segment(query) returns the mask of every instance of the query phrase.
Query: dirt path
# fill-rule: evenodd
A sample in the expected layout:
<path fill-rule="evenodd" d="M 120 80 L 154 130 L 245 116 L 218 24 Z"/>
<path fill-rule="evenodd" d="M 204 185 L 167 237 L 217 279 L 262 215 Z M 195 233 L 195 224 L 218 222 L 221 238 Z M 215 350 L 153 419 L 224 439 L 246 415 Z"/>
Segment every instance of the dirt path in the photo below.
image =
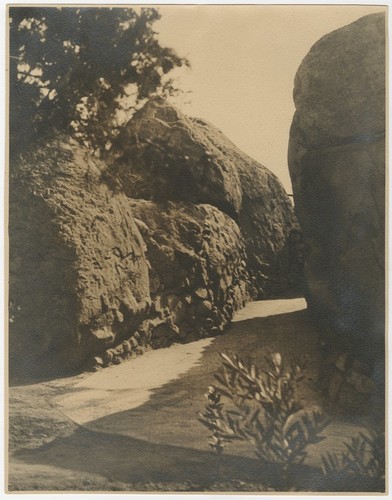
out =
<path fill-rule="evenodd" d="M 220 352 L 235 353 L 245 358 L 251 357 L 259 364 L 267 351 L 279 351 L 285 359 L 307 355 L 309 359 L 307 377 L 301 395 L 306 405 L 317 405 L 319 396 L 316 376 L 319 359 L 317 333 L 307 317 L 304 299 L 253 302 L 239 312 L 229 329 L 220 337 L 150 352 L 139 358 L 92 374 L 30 386 L 11 388 L 11 423 L 18 434 L 10 464 L 10 488 L 28 490 L 144 489 L 149 481 L 181 484 L 208 481 L 216 467 L 208 445 L 208 431 L 198 422 L 197 415 L 205 406 L 205 391 L 214 380 L 214 373 L 220 364 Z M 260 469 L 251 446 L 241 442 L 228 446 L 223 466 L 226 476 L 248 481 L 260 476 Z M 359 425 L 338 421 L 330 426 L 325 444 L 330 450 L 341 447 L 343 438 L 359 430 Z M 308 465 L 320 465 L 320 452 L 316 447 L 309 455 Z M 309 479 L 309 489 L 317 489 L 317 479 L 313 472 Z M 40 431 L 24 436 L 19 433 L 27 426 Z M 302 485 L 306 488 L 306 474 L 302 471 Z"/>
<path fill-rule="evenodd" d="M 174 380 L 173 392 L 179 399 L 187 402 L 193 387 L 203 395 L 209 384 L 204 376 L 215 371 L 219 363 L 219 349 L 236 351 L 237 335 L 241 334 L 236 327 L 237 323 L 257 318 L 264 318 L 284 312 L 288 313 L 304 309 L 307 305 L 303 299 L 289 300 L 261 301 L 250 304 L 236 315 L 230 332 L 219 338 L 204 339 L 184 345 L 178 344 L 166 349 L 151 351 L 131 362 L 110 366 L 109 368 L 88 376 L 74 385 L 67 395 L 56 399 L 57 405 L 69 418 L 79 424 L 86 424 L 91 422 L 90 427 L 95 427 L 95 420 L 120 412 L 148 406 L 149 399 L 170 382 Z M 163 408 L 170 407 L 171 401 L 163 398 L 158 405 Z M 188 386 L 190 390 L 178 392 L 175 388 L 179 384 Z M 107 419 L 106 430 L 113 431 L 111 423 Z M 204 388 L 201 376 L 206 381 Z M 128 433 L 125 425 L 124 434 Z M 192 370 L 195 366 L 200 369 Z"/>

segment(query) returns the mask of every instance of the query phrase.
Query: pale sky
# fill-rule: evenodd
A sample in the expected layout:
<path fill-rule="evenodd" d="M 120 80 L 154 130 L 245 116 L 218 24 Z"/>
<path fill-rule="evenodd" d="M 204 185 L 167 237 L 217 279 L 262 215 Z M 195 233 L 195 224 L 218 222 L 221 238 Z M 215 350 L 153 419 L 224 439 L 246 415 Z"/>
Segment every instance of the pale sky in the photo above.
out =
<path fill-rule="evenodd" d="M 180 85 L 182 89 L 193 91 L 175 102 L 188 115 L 203 118 L 217 127 L 241 149 L 271 170 L 279 177 L 288 192 L 292 192 L 287 163 L 287 151 L 290 125 L 294 111 L 292 96 L 294 76 L 301 62 L 313 44 L 324 35 L 365 15 L 384 10 L 383 6 L 315 5 L 304 6 L 238 5 L 213 6 L 189 5 L 166 6 L 160 5 L 159 9 L 163 18 L 154 25 L 162 44 L 174 48 L 180 56 L 185 56 L 191 61 L 192 70 L 181 71 Z"/>

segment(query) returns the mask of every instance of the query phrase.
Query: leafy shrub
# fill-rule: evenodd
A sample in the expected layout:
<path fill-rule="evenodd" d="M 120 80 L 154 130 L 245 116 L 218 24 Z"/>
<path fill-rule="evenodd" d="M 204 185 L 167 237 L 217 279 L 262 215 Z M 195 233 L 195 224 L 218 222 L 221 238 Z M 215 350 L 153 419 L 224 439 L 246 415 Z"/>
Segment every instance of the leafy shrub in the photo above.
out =
<path fill-rule="evenodd" d="M 226 442 L 237 440 L 245 440 L 253 443 L 258 457 L 262 462 L 280 465 L 283 479 L 287 478 L 287 473 L 291 465 L 302 464 L 307 456 L 308 445 L 319 443 L 324 438 L 321 434 L 329 422 L 318 408 L 304 409 L 298 399 L 298 385 L 304 378 L 304 367 L 301 363 L 293 362 L 286 368 L 279 353 L 273 353 L 265 358 L 263 368 L 259 369 L 254 363 L 246 363 L 237 356 L 231 357 L 222 353 L 223 365 L 215 376 L 220 386 L 210 386 L 207 395 L 207 403 L 204 412 L 199 414 L 199 420 L 213 433 L 210 445 L 217 455 L 221 456 Z M 222 401 L 222 396 L 231 402 L 231 408 L 226 409 Z"/>
<path fill-rule="evenodd" d="M 360 432 L 357 436 L 353 437 L 350 441 L 345 443 L 346 450 L 339 454 L 327 452 L 322 458 L 322 468 L 324 475 L 333 480 L 348 483 L 352 483 L 353 479 L 358 483 L 365 485 L 372 491 L 384 491 L 385 487 L 385 436 L 383 432 L 368 432 L 366 433 Z"/>

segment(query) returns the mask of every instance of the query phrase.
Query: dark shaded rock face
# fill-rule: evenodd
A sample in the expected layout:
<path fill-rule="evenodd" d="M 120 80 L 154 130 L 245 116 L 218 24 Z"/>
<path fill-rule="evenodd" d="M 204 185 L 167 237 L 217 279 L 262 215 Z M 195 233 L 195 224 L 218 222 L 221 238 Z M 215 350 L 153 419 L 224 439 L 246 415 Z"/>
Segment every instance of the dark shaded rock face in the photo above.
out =
<path fill-rule="evenodd" d="M 12 377 L 29 372 L 88 366 L 105 366 L 142 353 L 147 349 L 167 346 L 174 342 L 185 342 L 221 333 L 236 311 L 252 296 L 290 295 L 298 284 L 295 220 L 292 207 L 278 180 L 263 167 L 242 153 L 215 128 L 199 120 L 188 119 L 162 101 L 154 99 L 137 114 L 120 138 L 124 153 L 112 159 L 109 167 L 72 141 L 60 138 L 12 164 L 10 179 L 10 349 Z"/>
<path fill-rule="evenodd" d="M 289 161 L 297 215 L 305 238 L 305 271 L 308 303 L 316 319 L 328 334 L 327 338 L 341 341 L 350 353 L 368 363 L 383 354 L 385 300 L 384 291 L 385 133 L 385 19 L 383 14 L 374 14 L 361 19 L 324 37 L 314 45 L 302 63 L 296 75 L 294 94 L 296 109 L 290 134 Z"/>
<path fill-rule="evenodd" d="M 300 272 L 296 271 L 292 263 L 288 239 L 296 224 L 293 208 L 279 180 L 267 169 L 241 151 L 217 129 L 203 120 L 187 117 L 160 98 L 151 100 L 137 113 L 119 138 L 124 152 L 115 159 L 110 169 L 112 175 L 119 180 L 124 192 L 130 197 L 159 201 L 166 200 L 210 204 L 224 212 L 237 222 L 245 240 L 249 270 L 257 297 L 286 296 L 299 292 Z"/>
<path fill-rule="evenodd" d="M 246 266 L 246 256 L 243 239 L 237 224 L 225 214 L 210 205 L 196 205 L 188 203 L 176 203 L 170 202 L 166 208 L 152 202 L 139 200 L 131 200 L 132 209 L 137 221 L 143 221 L 142 235 L 147 245 L 147 255 L 150 265 L 150 292 L 154 311 L 166 311 L 176 328 L 172 339 L 164 334 L 162 339 L 156 337 L 156 328 L 151 332 L 153 344 L 164 345 L 174 339 L 194 340 L 203 336 L 219 334 L 231 319 L 234 311 L 244 306 L 248 297 L 248 276 Z"/>
<path fill-rule="evenodd" d="M 242 193 L 239 176 L 234 159 L 223 148 L 216 145 L 205 132 L 202 127 L 160 98 L 156 98 L 149 101 L 133 118 L 122 132 L 119 139 L 123 153 L 116 161 L 113 170 L 119 179 L 126 194 L 131 198 L 140 198 L 158 201 L 188 201 L 194 203 L 208 203 L 216 207 L 234 217 L 239 213 L 242 202 Z"/>
<path fill-rule="evenodd" d="M 10 208 L 9 215 L 10 237 L 10 365 L 15 374 L 27 367 L 34 368 L 53 361 L 67 366 L 81 363 L 87 357 L 113 343 L 125 327 L 131 330 L 136 326 L 148 307 L 150 302 L 148 269 L 143 240 L 132 216 L 129 201 L 124 194 L 114 195 L 99 178 L 104 167 L 97 159 L 92 160 L 79 145 L 58 141 L 31 156 L 19 165 L 13 165 L 10 178 Z"/>

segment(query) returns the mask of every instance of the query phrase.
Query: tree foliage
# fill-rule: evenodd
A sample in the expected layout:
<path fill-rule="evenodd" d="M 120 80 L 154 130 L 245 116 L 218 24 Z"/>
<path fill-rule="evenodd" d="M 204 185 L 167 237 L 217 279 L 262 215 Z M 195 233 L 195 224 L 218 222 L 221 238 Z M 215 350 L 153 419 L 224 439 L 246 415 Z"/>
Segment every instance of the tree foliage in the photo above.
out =
<path fill-rule="evenodd" d="M 10 137 L 11 149 L 19 150 L 55 130 L 69 130 L 82 142 L 100 153 L 110 149 L 112 140 L 122 125 L 131 115 L 136 105 L 153 94 L 167 95 L 177 90 L 168 75 L 173 68 L 189 64 L 187 60 L 180 57 L 171 49 L 160 45 L 152 26 L 161 16 L 155 8 L 142 8 L 138 10 L 132 8 L 10 7 Z"/>

